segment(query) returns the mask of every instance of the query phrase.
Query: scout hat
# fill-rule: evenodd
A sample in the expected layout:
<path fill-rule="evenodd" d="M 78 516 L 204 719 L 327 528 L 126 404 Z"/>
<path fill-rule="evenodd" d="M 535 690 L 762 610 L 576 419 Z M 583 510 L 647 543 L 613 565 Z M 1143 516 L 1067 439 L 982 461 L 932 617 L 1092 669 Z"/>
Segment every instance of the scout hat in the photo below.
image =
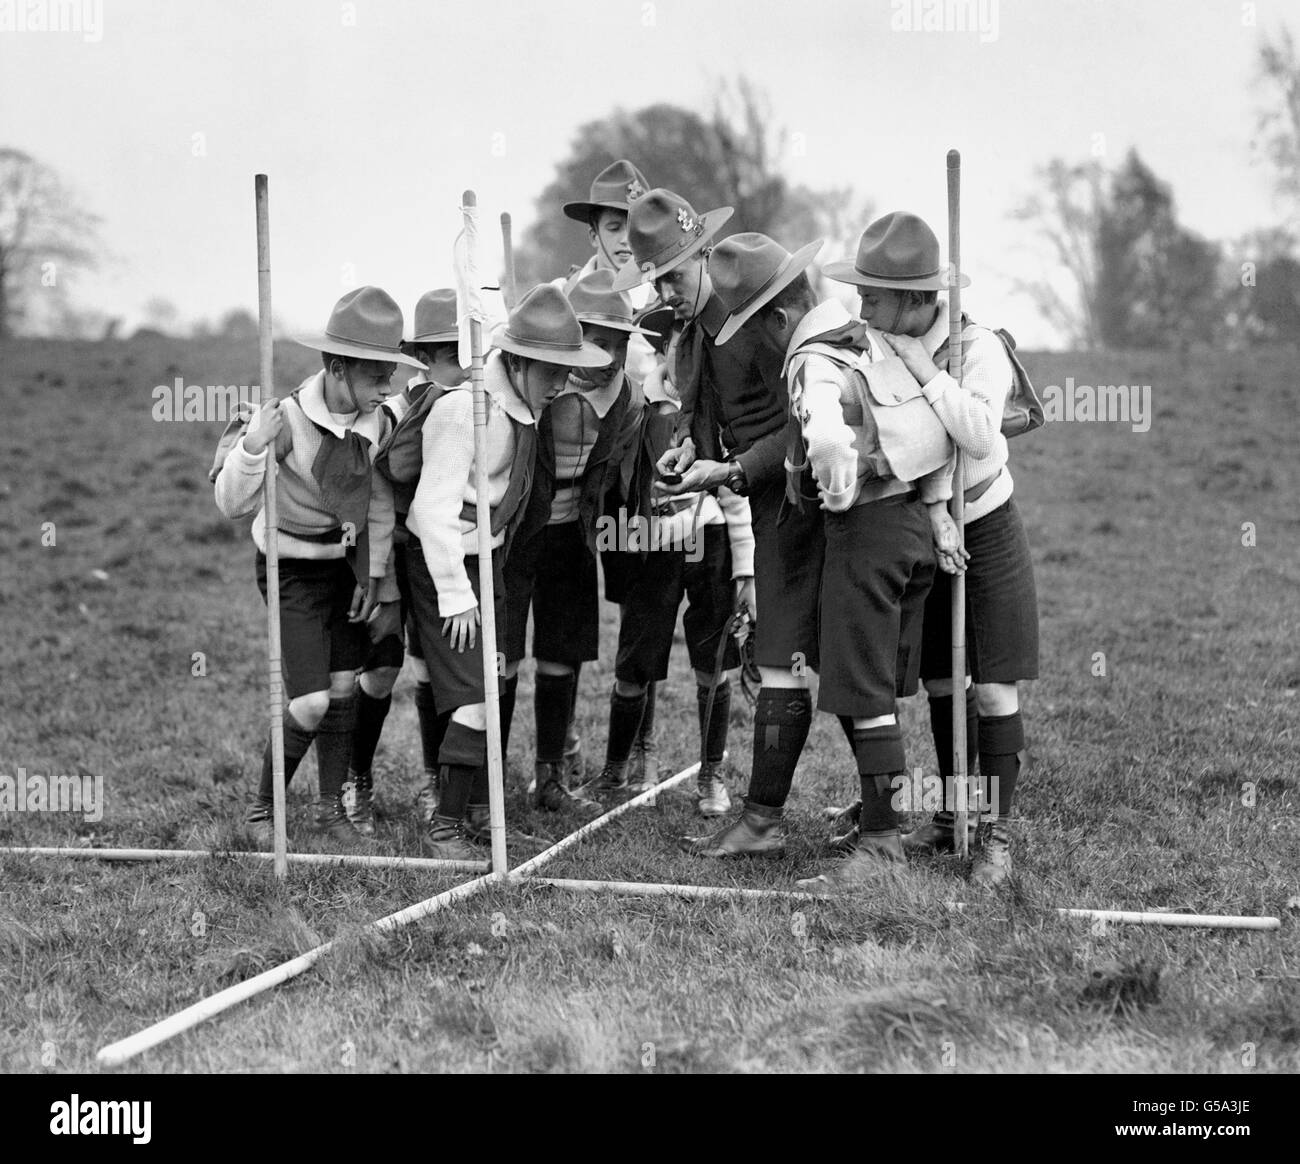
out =
<path fill-rule="evenodd" d="M 433 343 L 454 342 L 458 340 L 456 292 L 452 289 L 438 289 L 425 293 L 417 303 L 415 310 L 413 343 Z"/>
<path fill-rule="evenodd" d="M 320 333 L 310 332 L 294 337 L 296 343 L 323 353 L 423 368 L 421 361 L 401 353 L 403 318 L 398 304 L 383 290 L 369 285 L 349 292 L 339 299 L 334 308 L 324 331 Z"/>
<path fill-rule="evenodd" d="M 580 323 L 596 325 L 643 336 L 656 336 L 659 334 L 639 326 L 634 322 L 631 303 L 626 294 L 612 290 L 614 274 L 612 270 L 601 268 L 587 273 L 574 282 L 567 294 L 570 303 Z"/>
<path fill-rule="evenodd" d="M 633 205 L 629 215 L 629 244 L 633 253 L 633 261 L 625 264 L 614 280 L 614 290 L 627 291 L 641 282 L 658 279 L 704 247 L 712 237 L 733 216 L 733 207 L 721 207 L 699 215 L 683 197 L 663 188 L 656 188 L 643 195 Z"/>
<path fill-rule="evenodd" d="M 593 214 L 603 209 L 612 209 L 628 213 L 631 204 L 648 191 L 648 183 L 638 169 L 629 161 L 621 158 L 602 170 L 590 187 L 589 201 L 578 201 L 566 203 L 563 207 L 564 215 L 588 225 L 592 220 Z"/>
<path fill-rule="evenodd" d="M 765 234 L 748 232 L 731 236 L 718 244 L 709 259 L 709 274 L 718 297 L 728 309 L 729 315 L 718 332 L 716 344 L 724 344 L 755 314 L 800 275 L 822 247 L 824 240 L 816 240 L 793 254 Z"/>
<path fill-rule="evenodd" d="M 507 352 L 561 366 L 591 368 L 607 366 L 611 361 L 610 355 L 594 345 L 583 341 L 581 324 L 560 288 L 544 282 L 529 291 L 510 314 L 506 322 L 495 328 L 492 334 L 492 345 Z"/>
<path fill-rule="evenodd" d="M 872 223 L 861 236 L 856 259 L 828 263 L 823 269 L 824 275 L 836 281 L 862 286 L 873 286 L 891 289 L 942 290 L 950 286 L 949 270 L 941 267 L 938 239 L 928 225 L 918 216 L 905 212 L 892 212 Z M 962 274 L 959 285 L 968 287 L 970 279 Z"/>

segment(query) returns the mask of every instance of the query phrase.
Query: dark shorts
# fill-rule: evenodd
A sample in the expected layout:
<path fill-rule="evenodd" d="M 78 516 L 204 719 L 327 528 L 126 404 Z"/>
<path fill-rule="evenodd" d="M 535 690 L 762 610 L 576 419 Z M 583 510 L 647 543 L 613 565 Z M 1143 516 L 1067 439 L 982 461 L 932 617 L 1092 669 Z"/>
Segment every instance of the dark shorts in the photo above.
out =
<path fill-rule="evenodd" d="M 439 614 L 436 588 L 425 561 L 419 541 L 412 536 L 407 547 L 408 577 L 410 588 L 414 626 L 426 661 L 435 704 L 440 712 L 484 702 L 485 698 L 481 622 L 473 647 L 460 652 L 453 649 L 447 636 L 442 633 L 444 617 Z M 505 622 L 506 606 L 502 564 L 503 551 L 499 549 L 493 552 L 494 607 L 498 637 Z M 476 600 L 481 597 L 477 555 L 465 559 L 465 565 Z"/>
<path fill-rule="evenodd" d="M 527 627 L 530 608 L 533 616 L 533 657 L 544 661 L 572 665 L 598 659 L 599 624 L 597 563 L 584 538 L 578 521 L 546 526 L 525 544 L 512 544 L 505 568 L 507 607 L 505 646 L 507 662 L 520 662 L 527 653 Z"/>
<path fill-rule="evenodd" d="M 1027 538 L 1013 497 L 1001 506 L 966 527 L 965 540 L 970 557 L 966 574 L 966 635 L 969 670 L 975 683 L 1007 683 L 1038 678 L 1038 613 L 1034 575 Z M 940 573 L 926 604 L 921 670 L 922 679 L 946 678 L 952 675 L 951 644 L 951 576 Z"/>
<path fill-rule="evenodd" d="M 819 671 L 818 607 L 820 599 L 825 541 L 822 510 L 814 503 L 805 502 L 802 513 L 784 501 L 784 479 L 755 488 L 749 496 L 755 545 L 755 580 L 758 623 L 755 632 L 755 661 L 761 666 L 780 668 L 800 666 Z"/>
<path fill-rule="evenodd" d="M 826 548 L 821 597 L 821 664 L 818 710 L 851 717 L 877 717 L 895 712 L 895 699 L 913 694 L 918 690 L 924 609 L 937 569 L 928 512 L 914 494 L 911 498 L 894 497 L 825 515 Z"/>
<path fill-rule="evenodd" d="M 330 689 L 330 673 L 359 670 L 371 644 L 364 625 L 347 621 L 357 581 L 349 564 L 342 559 L 320 561 L 305 559 L 279 558 L 281 664 L 285 691 L 289 698 Z M 265 554 L 256 553 L 256 578 L 264 600 L 267 594 Z"/>
<path fill-rule="evenodd" d="M 701 536 L 696 543 L 699 561 L 689 561 L 685 550 L 651 551 L 641 559 L 635 572 L 629 574 L 621 615 L 615 669 L 615 679 L 639 686 L 666 679 L 678 612 L 684 596 L 689 603 L 682 620 L 691 666 L 696 670 L 713 674 L 718 648 L 735 609 L 729 536 L 725 524 L 701 526 Z M 741 665 L 735 640 L 728 634 L 722 657 L 722 670 L 731 670 Z"/>

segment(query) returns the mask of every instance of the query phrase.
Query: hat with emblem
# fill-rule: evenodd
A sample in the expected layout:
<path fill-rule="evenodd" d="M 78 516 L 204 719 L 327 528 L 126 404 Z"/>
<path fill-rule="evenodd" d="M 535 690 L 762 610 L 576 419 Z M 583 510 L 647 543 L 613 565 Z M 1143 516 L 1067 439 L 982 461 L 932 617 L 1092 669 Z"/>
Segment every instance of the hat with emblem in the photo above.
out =
<path fill-rule="evenodd" d="M 569 202 L 562 207 L 566 216 L 585 224 L 591 224 L 593 213 L 606 208 L 629 213 L 630 205 L 647 192 L 648 184 L 641 172 L 628 160 L 621 158 L 602 170 L 590 187 L 589 200 Z"/>
<path fill-rule="evenodd" d="M 617 274 L 614 283 L 614 290 L 626 291 L 642 282 L 653 282 L 702 249 L 734 213 L 733 207 L 722 207 L 699 214 L 682 196 L 663 188 L 657 188 L 648 192 L 635 202 L 629 215 L 629 244 L 633 253 L 633 260 L 625 264 Z"/>

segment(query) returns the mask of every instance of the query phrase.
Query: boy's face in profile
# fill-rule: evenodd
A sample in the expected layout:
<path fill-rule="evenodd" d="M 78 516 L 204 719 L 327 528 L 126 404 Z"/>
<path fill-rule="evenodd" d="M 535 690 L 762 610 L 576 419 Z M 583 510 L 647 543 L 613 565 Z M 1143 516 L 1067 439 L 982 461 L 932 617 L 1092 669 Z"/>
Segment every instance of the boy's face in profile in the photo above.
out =
<path fill-rule="evenodd" d="M 603 368 L 573 369 L 573 378 L 584 391 L 603 388 L 609 385 L 625 363 L 630 333 L 617 329 L 591 324 L 583 324 L 583 339 L 611 356 L 611 363 Z"/>
<path fill-rule="evenodd" d="M 589 229 L 589 237 L 598 256 L 603 255 L 616 271 L 621 268 L 633 257 L 628 241 L 628 217 L 625 212 L 611 209 L 601 209 Z"/>
<path fill-rule="evenodd" d="M 391 380 L 396 370 L 396 364 L 360 359 L 348 359 L 345 377 L 334 374 L 343 370 L 343 359 L 338 356 L 331 365 L 331 376 L 341 386 L 336 396 L 338 400 L 354 400 L 361 416 L 373 413 L 392 393 Z M 348 377 L 350 380 L 350 397 L 345 391 Z"/>
<path fill-rule="evenodd" d="M 536 416 L 545 406 L 563 389 L 571 369 L 567 367 L 538 360 L 524 358 L 519 360 L 515 377 L 516 386 Z"/>

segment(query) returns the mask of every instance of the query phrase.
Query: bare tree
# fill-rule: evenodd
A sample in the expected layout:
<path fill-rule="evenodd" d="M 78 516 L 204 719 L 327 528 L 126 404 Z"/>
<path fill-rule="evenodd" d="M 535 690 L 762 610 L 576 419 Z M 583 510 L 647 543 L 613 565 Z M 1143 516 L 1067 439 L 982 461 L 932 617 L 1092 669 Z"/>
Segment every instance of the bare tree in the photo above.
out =
<path fill-rule="evenodd" d="M 1261 43 L 1259 55 L 1259 79 L 1270 92 L 1275 102 L 1262 109 L 1258 118 L 1258 129 L 1265 153 L 1275 168 L 1275 186 L 1279 195 L 1294 206 L 1300 203 L 1300 67 L 1292 34 L 1284 28 L 1275 42 L 1266 36 Z"/>
<path fill-rule="evenodd" d="M 0 339 L 8 336 L 27 319 L 38 288 L 50 297 L 56 317 L 66 307 L 66 276 L 70 271 L 94 267 L 98 245 L 95 232 L 99 219 L 82 208 L 52 169 L 22 151 L 0 147 Z"/>

